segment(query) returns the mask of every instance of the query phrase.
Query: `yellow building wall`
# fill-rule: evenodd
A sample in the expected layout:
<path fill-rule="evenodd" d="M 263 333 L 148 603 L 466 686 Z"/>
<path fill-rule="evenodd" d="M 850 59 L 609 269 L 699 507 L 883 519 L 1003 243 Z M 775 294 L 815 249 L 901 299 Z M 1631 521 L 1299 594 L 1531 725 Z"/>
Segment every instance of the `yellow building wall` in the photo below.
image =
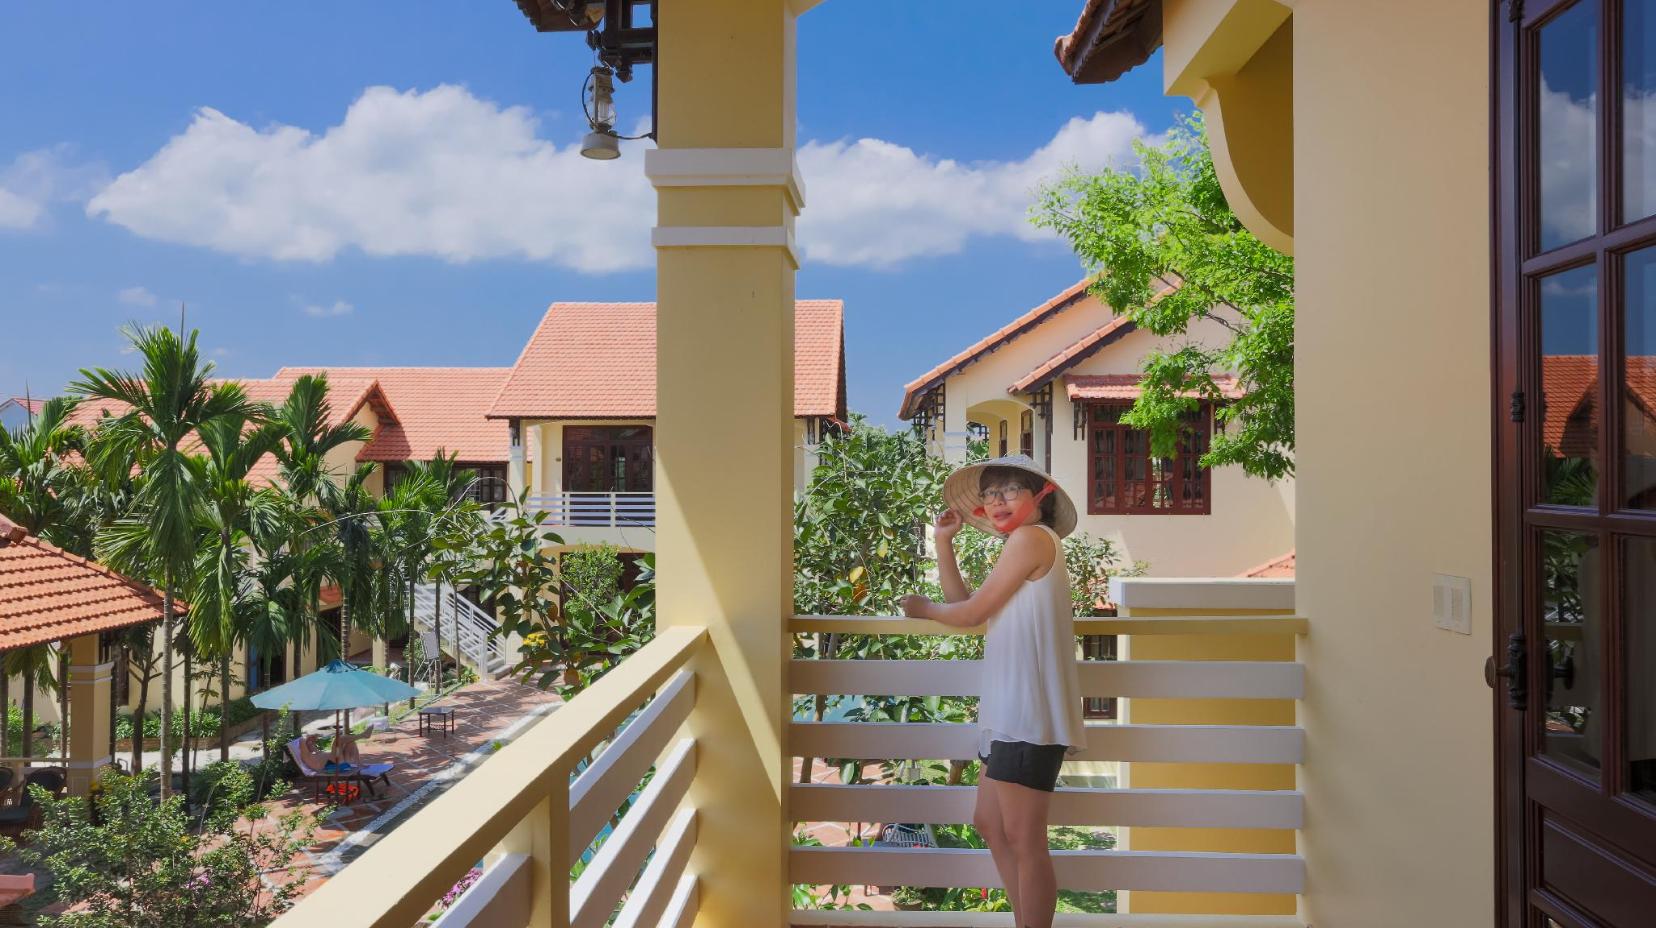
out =
<path fill-rule="evenodd" d="M 1302 644 L 1309 685 L 1301 719 L 1310 740 L 1303 780 L 1310 812 L 1303 847 L 1310 863 L 1310 914 L 1318 924 L 1357 928 L 1404 925 L 1481 926 L 1493 922 L 1492 696 L 1481 675 L 1492 640 L 1488 57 L 1489 5 L 1412 0 L 1364 5 L 1317 0 L 1296 5 L 1294 14 L 1299 486 L 1299 605 L 1316 629 Z M 1467 637 L 1433 627 L 1431 591 L 1434 572 L 1472 578 L 1473 634 Z"/>

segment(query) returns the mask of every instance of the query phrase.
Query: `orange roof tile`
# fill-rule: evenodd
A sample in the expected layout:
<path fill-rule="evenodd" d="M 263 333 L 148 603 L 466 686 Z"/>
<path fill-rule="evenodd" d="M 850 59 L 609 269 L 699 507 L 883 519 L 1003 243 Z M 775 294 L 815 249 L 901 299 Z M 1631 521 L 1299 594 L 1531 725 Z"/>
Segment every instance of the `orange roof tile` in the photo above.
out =
<path fill-rule="evenodd" d="M 918 410 L 920 398 L 947 378 L 1037 327 L 1052 316 L 1074 304 L 1086 295 L 1091 279 L 1086 278 L 1068 287 L 1055 296 L 948 359 L 913 381 L 906 385 L 903 401 L 898 414 L 901 419 L 911 419 Z"/>
<path fill-rule="evenodd" d="M 1024 375 L 1007 388 L 1009 393 L 1019 393 L 1034 389 L 1038 389 L 1072 367 L 1128 334 L 1136 330 L 1136 325 L 1127 316 L 1117 316 Z"/>
<path fill-rule="evenodd" d="M 1142 392 L 1143 374 L 1071 375 L 1064 378 L 1067 396 L 1072 400 L 1136 400 Z M 1232 374 L 1215 374 L 1213 379 L 1222 396 L 1228 399 L 1237 399 L 1245 395 Z M 1186 395 L 1196 396 L 1193 391 Z"/>
<path fill-rule="evenodd" d="M 430 460 L 441 452 L 471 463 L 505 462 L 509 456 L 509 437 L 507 423 L 487 419 L 484 415 L 512 369 L 506 368 L 415 367 L 329 368 L 285 367 L 278 371 L 275 380 L 290 383 L 305 374 L 326 373 L 332 395 L 343 384 L 370 380 L 387 399 L 396 421 L 382 424 L 379 431 L 357 456 L 359 461 L 391 461 Z"/>
<path fill-rule="evenodd" d="M 489 418 L 650 418 L 656 415 L 656 303 L 561 303 L 550 306 L 488 411 Z M 845 416 L 843 302 L 838 300 L 799 300 L 795 312 L 795 416 Z"/>
<path fill-rule="evenodd" d="M 1104 83 L 1111 81 L 1148 60 L 1162 43 L 1162 23 L 1161 0 L 1086 0 L 1072 33 L 1055 39 L 1054 53 L 1061 66 L 1076 84 Z"/>
<path fill-rule="evenodd" d="M 1245 578 L 1291 578 L 1295 576 L 1296 568 L 1296 550 L 1291 550 L 1284 555 L 1248 570 L 1238 576 Z"/>
<path fill-rule="evenodd" d="M 155 590 L 126 578 L 94 562 L 72 555 L 36 538 L 28 536 L 0 548 L 0 652 L 90 634 L 158 621 L 162 616 L 163 599 Z M 185 613 L 185 604 L 174 602 L 176 614 Z"/>
<path fill-rule="evenodd" d="M 37 414 L 42 411 L 47 401 L 46 399 L 15 396 L 0 402 L 0 408 L 10 403 L 14 403 L 30 414 Z"/>

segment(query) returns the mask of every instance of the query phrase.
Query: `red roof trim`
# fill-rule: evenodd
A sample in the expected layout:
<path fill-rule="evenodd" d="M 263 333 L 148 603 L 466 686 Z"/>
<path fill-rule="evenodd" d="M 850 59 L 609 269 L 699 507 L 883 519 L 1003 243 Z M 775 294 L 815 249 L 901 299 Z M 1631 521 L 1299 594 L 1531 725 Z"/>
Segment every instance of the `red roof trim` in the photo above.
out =
<path fill-rule="evenodd" d="M 920 398 L 951 376 L 1036 328 L 1054 315 L 1068 308 L 1086 296 L 1091 282 L 1091 278 L 1084 278 L 1038 306 L 943 362 L 907 385 L 898 417 L 910 420 L 918 410 Z"/>

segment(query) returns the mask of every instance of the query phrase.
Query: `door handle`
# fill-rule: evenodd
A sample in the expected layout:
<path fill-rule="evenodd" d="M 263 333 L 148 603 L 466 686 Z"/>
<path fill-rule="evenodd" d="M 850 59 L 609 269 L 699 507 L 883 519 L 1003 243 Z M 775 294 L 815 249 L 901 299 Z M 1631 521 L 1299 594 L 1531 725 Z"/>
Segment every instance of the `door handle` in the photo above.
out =
<path fill-rule="evenodd" d="M 1523 712 L 1527 707 L 1527 676 L 1525 672 L 1526 652 L 1525 640 L 1522 632 L 1515 632 L 1509 637 L 1506 652 L 1507 664 L 1498 668 L 1493 656 L 1486 660 L 1485 671 L 1486 682 L 1492 689 L 1496 687 L 1498 678 L 1507 678 L 1509 708 Z"/>

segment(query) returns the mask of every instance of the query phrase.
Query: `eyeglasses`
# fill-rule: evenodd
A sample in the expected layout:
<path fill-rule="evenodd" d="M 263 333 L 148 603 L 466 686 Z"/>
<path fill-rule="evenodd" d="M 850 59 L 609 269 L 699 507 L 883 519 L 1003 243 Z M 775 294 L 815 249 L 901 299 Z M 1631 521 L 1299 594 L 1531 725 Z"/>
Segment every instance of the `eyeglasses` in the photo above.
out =
<path fill-rule="evenodd" d="M 1015 486 L 992 488 L 982 491 L 980 498 L 982 505 L 988 505 L 998 499 L 1010 504 L 1016 501 L 1022 493 L 1029 492 L 1027 487 Z"/>

